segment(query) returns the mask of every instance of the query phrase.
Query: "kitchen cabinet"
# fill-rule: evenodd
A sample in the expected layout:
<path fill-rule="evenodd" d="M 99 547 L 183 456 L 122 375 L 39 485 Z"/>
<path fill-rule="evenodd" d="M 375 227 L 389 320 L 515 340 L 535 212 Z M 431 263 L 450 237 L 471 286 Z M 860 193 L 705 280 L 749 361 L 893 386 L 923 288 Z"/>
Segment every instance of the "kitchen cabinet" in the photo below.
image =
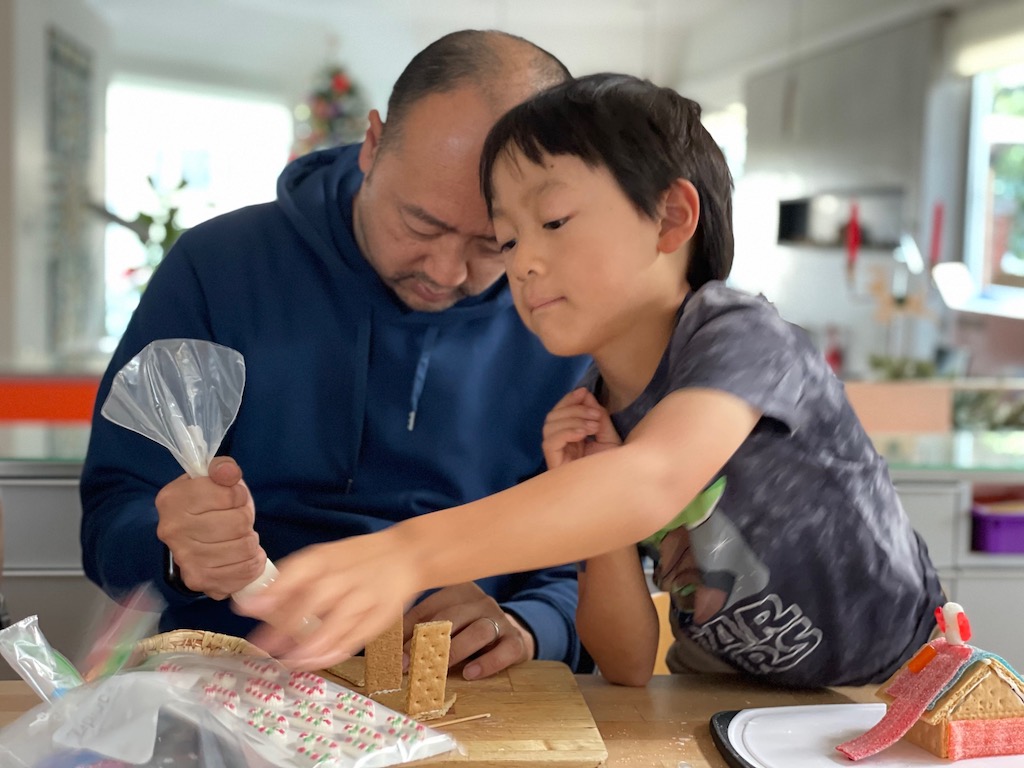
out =
<path fill-rule="evenodd" d="M 892 477 L 907 515 L 926 543 L 948 597 L 964 605 L 973 628 L 972 643 L 1005 657 L 1016 669 L 1024 669 L 1024 600 L 1024 554 L 973 552 L 971 510 L 974 491 L 979 486 L 1024 486 L 1024 432 L 957 432 L 939 434 L 897 435 L 874 435 L 875 445 L 888 460 Z"/>
<path fill-rule="evenodd" d="M 82 569 L 79 536 L 81 513 L 78 486 L 87 433 L 85 428 L 53 428 L 8 425 L 0 428 L 0 509 L 3 515 L 4 537 L 3 576 L 0 587 L 5 596 L 12 622 L 34 614 L 39 616 L 40 627 L 51 645 L 74 661 L 78 656 L 85 636 L 96 616 L 113 603 L 86 578 Z M 0 679 L 14 679 L 16 675 L 6 662 L 0 661 Z"/>
<path fill-rule="evenodd" d="M 934 81 L 936 52 L 941 50 L 941 18 L 933 16 L 909 22 L 809 55 L 800 60 L 754 74 L 745 82 L 745 102 L 747 109 L 748 146 L 745 165 L 746 173 L 784 173 L 793 196 L 833 192 L 903 191 L 904 227 L 917 217 L 917 192 L 921 175 L 927 96 Z"/>

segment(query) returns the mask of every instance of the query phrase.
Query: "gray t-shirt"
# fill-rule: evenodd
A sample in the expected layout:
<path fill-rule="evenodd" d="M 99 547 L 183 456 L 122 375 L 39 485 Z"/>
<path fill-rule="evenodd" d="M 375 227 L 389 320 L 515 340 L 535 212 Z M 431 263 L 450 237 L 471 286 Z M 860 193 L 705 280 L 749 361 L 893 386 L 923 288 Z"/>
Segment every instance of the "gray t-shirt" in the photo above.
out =
<path fill-rule="evenodd" d="M 884 681 L 926 640 L 934 626 L 933 610 L 945 601 L 925 546 L 908 521 L 891 482 L 885 461 L 878 455 L 846 399 L 844 390 L 804 331 L 784 321 L 764 297 L 753 297 L 713 281 L 691 295 L 683 307 L 667 350 L 650 384 L 634 402 L 611 418 L 623 439 L 664 396 L 683 388 L 707 388 L 727 392 L 747 402 L 763 414 L 756 427 L 705 490 L 668 527 L 645 543 L 657 563 L 658 586 L 673 594 L 673 630 L 736 669 L 778 684 L 796 686 L 853 685 Z M 602 382 L 593 368 L 582 383 L 598 393 Z"/>

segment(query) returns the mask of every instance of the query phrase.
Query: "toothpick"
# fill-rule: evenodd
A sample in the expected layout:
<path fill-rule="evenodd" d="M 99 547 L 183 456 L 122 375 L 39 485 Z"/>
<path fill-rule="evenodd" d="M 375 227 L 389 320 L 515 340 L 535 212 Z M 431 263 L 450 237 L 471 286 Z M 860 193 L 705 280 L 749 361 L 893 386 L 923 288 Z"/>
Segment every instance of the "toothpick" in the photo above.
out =
<path fill-rule="evenodd" d="M 462 723 L 475 720 L 487 718 L 491 717 L 490 713 L 481 713 L 479 714 L 457 718 L 440 722 L 429 723 L 429 727 L 435 728 Z"/>

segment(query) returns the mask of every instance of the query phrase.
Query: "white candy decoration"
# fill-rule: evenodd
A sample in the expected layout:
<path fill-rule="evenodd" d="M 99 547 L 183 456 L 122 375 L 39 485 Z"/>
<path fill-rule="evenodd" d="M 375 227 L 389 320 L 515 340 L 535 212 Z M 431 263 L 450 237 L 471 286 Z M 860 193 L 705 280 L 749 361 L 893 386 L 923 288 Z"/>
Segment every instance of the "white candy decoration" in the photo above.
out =
<path fill-rule="evenodd" d="M 289 724 L 287 718 L 272 709 L 266 708 L 250 708 L 246 721 L 248 725 L 256 729 L 259 733 L 272 738 L 280 742 L 287 741 Z"/>
<path fill-rule="evenodd" d="M 235 675 L 226 671 L 216 671 L 212 677 L 213 681 L 218 685 L 226 687 L 232 687 L 236 685 L 237 679 Z"/>
<path fill-rule="evenodd" d="M 330 753 L 338 749 L 340 745 L 335 741 L 329 737 L 322 734 L 307 732 L 302 732 L 299 737 L 299 745 L 296 752 L 313 762 L 318 763 L 326 757 L 333 757 Z"/>
<path fill-rule="evenodd" d="M 279 684 L 272 681 L 254 677 L 249 679 L 245 688 L 245 693 L 254 700 L 268 704 L 278 704 L 283 702 L 283 687 Z"/>
<path fill-rule="evenodd" d="M 208 685 L 204 687 L 204 698 L 209 701 L 222 706 L 229 711 L 233 712 L 237 712 L 237 707 L 240 702 L 240 698 L 237 692 L 219 685 Z"/>
<path fill-rule="evenodd" d="M 944 634 L 946 641 L 951 645 L 965 645 L 972 635 L 970 625 L 965 612 L 960 604 L 953 602 L 947 602 L 940 608 L 936 610 L 936 619 L 940 629 Z"/>
<path fill-rule="evenodd" d="M 354 723 L 346 723 L 341 725 L 339 730 L 348 736 L 355 737 L 361 737 L 365 740 L 374 741 L 384 741 L 384 735 L 370 726 Z"/>
<path fill-rule="evenodd" d="M 283 668 L 276 662 L 250 658 L 245 658 L 242 665 L 249 669 L 258 676 L 272 680 L 277 680 L 283 675 Z"/>
<path fill-rule="evenodd" d="M 288 683 L 289 688 L 307 697 L 311 698 L 315 697 L 322 698 L 326 695 L 326 680 L 322 677 L 313 673 L 303 672 L 293 672 Z"/>

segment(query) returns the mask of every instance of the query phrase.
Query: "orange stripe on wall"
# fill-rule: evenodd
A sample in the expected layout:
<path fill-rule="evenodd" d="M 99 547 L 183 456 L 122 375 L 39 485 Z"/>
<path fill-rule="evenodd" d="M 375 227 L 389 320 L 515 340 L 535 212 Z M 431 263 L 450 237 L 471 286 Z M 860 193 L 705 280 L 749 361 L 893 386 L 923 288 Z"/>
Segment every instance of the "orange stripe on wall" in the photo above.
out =
<path fill-rule="evenodd" d="M 35 378 L 25 377 L 9 378 L 0 378 L 0 420 L 90 421 L 100 379 L 87 377 Z"/>

